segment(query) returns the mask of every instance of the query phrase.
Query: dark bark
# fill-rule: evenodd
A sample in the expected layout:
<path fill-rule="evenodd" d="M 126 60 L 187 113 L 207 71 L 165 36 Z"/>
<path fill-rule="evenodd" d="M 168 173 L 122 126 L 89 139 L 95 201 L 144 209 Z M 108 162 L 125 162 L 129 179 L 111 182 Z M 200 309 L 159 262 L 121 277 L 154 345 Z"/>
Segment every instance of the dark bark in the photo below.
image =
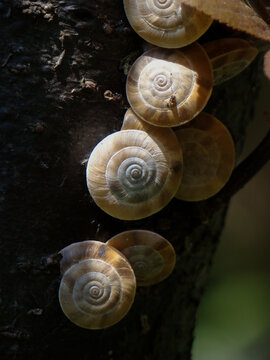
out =
<path fill-rule="evenodd" d="M 142 41 L 131 30 L 125 17 L 121 0 L 71 1 L 35 1 L 19 0 L 15 2 L 5 1 L 0 4 L 0 79 L 1 203 L 1 262 L 0 317 L 1 359 L 55 359 L 59 357 L 86 359 L 190 359 L 196 313 L 224 220 L 229 195 L 211 211 L 205 211 L 208 202 L 191 204 L 174 200 L 158 214 L 139 221 L 121 221 L 110 217 L 97 208 L 88 193 L 85 182 L 85 161 L 96 144 L 107 135 L 119 129 L 126 108 L 124 67 L 142 52 Z M 173 274 L 159 285 L 138 289 L 134 305 L 128 315 L 116 325 L 106 330 L 96 331 L 85 330 L 75 326 L 61 313 L 57 296 L 60 277 L 58 267 L 49 256 L 70 243 L 90 239 L 104 241 L 118 232 L 134 228 L 142 228 L 156 231 L 172 242 L 177 252 L 177 265 Z M 239 77 L 215 89 L 207 108 L 228 126 L 235 140 L 238 154 L 241 150 L 248 121 L 253 117 L 252 110 L 259 83 L 258 60 Z M 230 31 L 215 24 L 207 37 L 221 37 Z"/>

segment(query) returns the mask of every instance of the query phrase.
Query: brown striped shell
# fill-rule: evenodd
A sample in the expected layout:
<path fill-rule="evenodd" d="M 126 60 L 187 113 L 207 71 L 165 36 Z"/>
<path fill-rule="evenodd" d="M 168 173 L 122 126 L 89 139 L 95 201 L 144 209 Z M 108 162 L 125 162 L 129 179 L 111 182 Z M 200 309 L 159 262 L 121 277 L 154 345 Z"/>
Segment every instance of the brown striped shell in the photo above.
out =
<path fill-rule="evenodd" d="M 146 52 L 135 61 L 130 70 L 127 79 L 126 87 L 127 97 L 131 107 L 138 116 L 152 125 L 166 127 L 171 127 L 180 125 L 189 121 L 197 115 L 205 106 L 211 94 L 213 85 L 213 74 L 211 62 L 204 49 L 198 43 L 194 43 L 184 48 L 171 50 L 167 49 L 154 48 Z"/>
<path fill-rule="evenodd" d="M 188 124 L 181 127 L 175 131 L 176 135 L 182 145 L 184 166 L 182 182 L 175 196 L 179 199 L 187 201 L 195 201 L 204 200 L 216 194 L 225 184 L 229 179 L 233 169 L 235 161 L 235 152 L 234 143 L 231 135 L 227 128 L 217 119 L 212 115 L 202 112 Z"/>
<path fill-rule="evenodd" d="M 258 49 L 250 44 L 249 42 L 243 39 L 237 38 L 225 38 L 223 39 L 215 40 L 211 42 L 204 44 L 204 48 L 206 51 L 212 63 L 214 74 L 214 85 L 220 84 L 234 77 L 244 70 L 250 63 L 254 60 L 258 53 Z"/>
<path fill-rule="evenodd" d="M 60 265 L 61 271 L 63 275 L 60 285 L 59 292 L 59 302 L 64 313 L 72 322 L 81 327 L 89 329 L 102 329 L 113 325 L 122 319 L 128 312 L 134 300 L 136 289 L 136 281 L 134 273 L 127 259 L 117 250 L 106 244 L 96 241 L 84 241 L 69 245 L 60 251 L 62 258 Z"/>
<path fill-rule="evenodd" d="M 151 231 L 143 230 L 131 230 L 120 233 L 109 240 L 106 243 L 116 248 L 124 254 L 130 263 L 134 271 L 138 286 L 146 286 L 155 284 L 163 280 L 169 276 L 174 269 L 176 258 L 175 252 L 173 246 L 164 238 L 158 234 Z"/>
<path fill-rule="evenodd" d="M 131 220 L 143 218 L 151 215 L 157 212 L 167 205 L 175 194 L 180 184 L 182 171 L 182 152 L 178 141 L 176 137 L 172 137 L 170 142 L 166 142 L 166 148 L 164 145 L 164 134 L 161 141 L 153 138 L 143 131 L 137 130 L 122 130 L 108 136 L 97 145 L 92 152 L 89 158 L 87 168 L 87 183 L 90 194 L 98 206 L 103 210 L 112 216 L 120 219 Z"/>
<path fill-rule="evenodd" d="M 208 16 L 191 7 L 184 4 L 179 0 L 124 0 L 124 6 L 127 18 L 135 31 L 144 39 L 150 43 L 161 47 L 170 48 L 177 48 L 185 46 L 197 40 L 208 29 L 212 22 L 212 19 Z"/>

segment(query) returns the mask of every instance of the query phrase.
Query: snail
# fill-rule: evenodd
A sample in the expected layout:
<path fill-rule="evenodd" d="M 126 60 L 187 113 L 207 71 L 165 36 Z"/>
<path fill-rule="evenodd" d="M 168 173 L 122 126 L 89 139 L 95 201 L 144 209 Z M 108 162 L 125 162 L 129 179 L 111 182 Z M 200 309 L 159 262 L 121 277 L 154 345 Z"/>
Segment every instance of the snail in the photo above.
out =
<path fill-rule="evenodd" d="M 130 263 L 134 271 L 136 277 L 137 285 L 142 286 L 146 286 L 155 284 L 163 280 L 169 276 L 174 269 L 176 258 L 175 252 L 173 246 L 164 238 L 158 234 L 151 231 L 143 230 L 130 230 L 118 234 L 107 241 L 107 244 L 120 250 L 126 257 Z"/>
<path fill-rule="evenodd" d="M 182 156 L 182 152 L 181 147 L 177 138 L 174 132 L 171 128 L 165 128 L 154 126 L 148 123 L 141 119 L 135 114 L 130 107 L 125 113 L 122 125 L 121 130 L 127 130 L 131 129 L 144 131 L 157 143 L 158 143 L 161 148 L 163 148 L 163 151 L 166 151 L 166 148 L 170 148 L 173 146 L 174 149 L 178 148 L 181 153 L 179 159 L 182 164 L 183 161 Z"/>
<path fill-rule="evenodd" d="M 62 258 L 60 264 L 61 273 L 63 274 L 59 289 L 59 302 L 64 313 L 72 322 L 81 327 L 89 329 L 102 329 L 113 325 L 122 319 L 128 312 L 134 300 L 136 289 L 136 281 L 134 273 L 127 259 L 117 250 L 106 244 L 96 241 L 84 241 L 69 245 L 60 251 Z"/>
<path fill-rule="evenodd" d="M 212 115 L 202 112 L 188 124 L 181 127 L 175 131 L 176 135 L 182 145 L 184 166 L 182 182 L 176 194 L 176 198 L 187 201 L 195 201 L 204 200 L 214 195 L 223 187 L 230 177 L 234 166 L 235 158 L 235 151 L 233 139 L 227 128 L 217 119 Z"/>
<path fill-rule="evenodd" d="M 130 107 L 126 112 L 124 116 L 123 122 L 121 128 L 121 130 L 125 130 L 132 129 L 145 131 L 147 134 L 151 134 L 151 135 L 156 132 L 161 136 L 163 135 L 161 134 L 166 134 L 166 138 L 169 134 L 174 134 L 171 136 L 175 137 L 174 133 L 171 129 L 167 128 L 163 128 L 151 125 L 138 117 Z"/>
<path fill-rule="evenodd" d="M 197 42 L 180 49 L 168 49 L 154 48 L 146 52 L 135 61 L 130 70 L 127 79 L 126 87 L 127 97 L 131 107 L 138 116 L 147 122 L 155 126 L 168 127 L 178 126 L 189 121 L 202 111 L 208 100 L 211 94 L 213 85 L 213 74 L 211 62 L 204 49 Z"/>
<path fill-rule="evenodd" d="M 173 136 L 165 148 L 162 141 L 158 141 L 151 137 L 146 132 L 139 130 L 122 130 L 108 136 L 97 145 L 92 152 L 89 158 L 87 166 L 87 183 L 90 194 L 99 207 L 110 215 L 120 219 L 131 220 L 140 219 L 151 215 L 157 212 L 167 205 L 174 196 L 180 184 L 182 171 L 182 153 L 177 139 Z"/>
<path fill-rule="evenodd" d="M 209 16 L 189 6 L 184 4 L 179 0 L 124 0 L 124 9 L 129 22 L 133 28 L 142 38 L 151 43 L 160 47 L 171 48 L 177 48 L 185 46 L 195 41 L 210 27 L 212 20 Z"/>
<path fill-rule="evenodd" d="M 204 48 L 206 51 L 212 63 L 214 74 L 214 85 L 220 84 L 236 76 L 242 71 L 254 60 L 258 53 L 257 48 L 253 46 L 247 41 L 243 39 L 237 38 L 225 38 L 223 39 L 215 40 L 211 42 L 204 44 Z"/>

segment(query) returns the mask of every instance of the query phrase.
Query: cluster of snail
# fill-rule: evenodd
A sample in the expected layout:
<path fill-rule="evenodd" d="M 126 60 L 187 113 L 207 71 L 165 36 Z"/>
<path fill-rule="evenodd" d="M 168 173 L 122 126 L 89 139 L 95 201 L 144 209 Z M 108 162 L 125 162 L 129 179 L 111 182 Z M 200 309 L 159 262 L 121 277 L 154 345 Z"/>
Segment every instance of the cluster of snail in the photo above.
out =
<path fill-rule="evenodd" d="M 166 278 L 173 270 L 175 263 L 175 252 L 171 244 L 164 238 L 156 233 L 145 230 L 131 230 L 119 234 L 110 239 L 105 243 L 97 241 L 85 241 L 71 244 L 60 251 L 62 257 L 60 265 L 63 276 L 59 288 L 59 299 L 62 310 L 72 322 L 81 327 L 91 329 L 101 329 L 106 328 L 118 322 L 127 314 L 133 303 L 136 291 L 136 286 L 146 286 L 155 284 Z"/>
<path fill-rule="evenodd" d="M 125 114 L 121 130 L 109 135 L 96 146 L 90 155 L 87 166 L 87 186 L 94 201 L 103 211 L 116 218 L 126 220 L 136 220 L 152 215 L 166 206 L 173 197 L 187 201 L 200 201 L 215 195 L 228 181 L 234 166 L 235 157 L 234 142 L 227 128 L 215 117 L 202 111 L 209 99 L 214 85 L 219 84 L 239 73 L 254 59 L 258 51 L 246 41 L 241 39 L 221 39 L 201 46 L 196 41 L 211 25 L 213 19 L 177 0 L 124 0 L 125 12 L 132 27 L 144 39 L 157 47 L 152 47 L 137 59 L 128 73 L 126 86 L 127 98 L 131 107 Z M 95 329 L 108 327 L 120 320 L 129 310 L 134 300 L 136 285 L 151 285 L 166 278 L 171 272 L 175 264 L 175 252 L 169 242 L 157 234 L 147 231 L 136 230 L 119 234 L 105 244 L 95 241 L 86 241 L 70 245 L 62 250 L 61 271 L 63 275 L 59 292 L 60 304 L 67 317 L 79 326 Z"/>

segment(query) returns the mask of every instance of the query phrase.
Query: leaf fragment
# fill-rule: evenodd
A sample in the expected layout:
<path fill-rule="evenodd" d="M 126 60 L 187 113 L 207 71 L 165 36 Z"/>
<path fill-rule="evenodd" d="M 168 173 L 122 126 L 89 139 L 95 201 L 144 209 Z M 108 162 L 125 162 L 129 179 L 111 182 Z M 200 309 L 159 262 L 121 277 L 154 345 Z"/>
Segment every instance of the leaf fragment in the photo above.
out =
<path fill-rule="evenodd" d="M 270 28 L 264 20 L 255 12 L 253 8 L 247 5 L 244 0 L 181 0 L 186 4 L 196 8 L 201 11 L 215 19 L 233 28 L 247 33 L 267 41 L 270 41 Z M 266 8 L 268 12 L 268 8 L 266 7 Z"/>

